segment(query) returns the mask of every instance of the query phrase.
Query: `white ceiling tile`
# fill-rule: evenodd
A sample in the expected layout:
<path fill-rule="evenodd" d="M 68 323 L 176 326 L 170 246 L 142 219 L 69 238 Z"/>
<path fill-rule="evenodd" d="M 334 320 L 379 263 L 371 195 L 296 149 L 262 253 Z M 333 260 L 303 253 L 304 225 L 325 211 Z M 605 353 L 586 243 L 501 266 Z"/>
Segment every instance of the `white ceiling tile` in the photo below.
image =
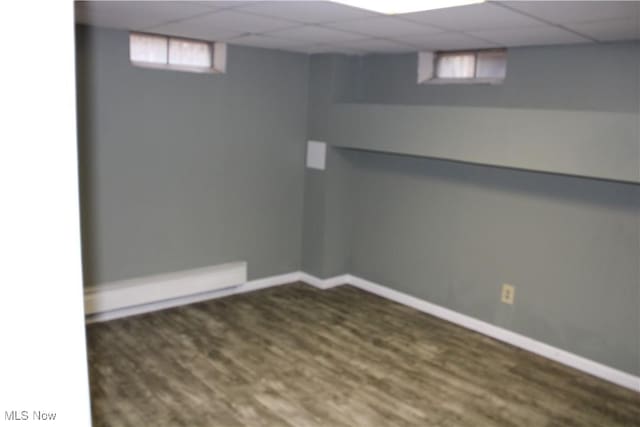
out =
<path fill-rule="evenodd" d="M 428 35 L 414 35 L 395 38 L 395 40 L 413 45 L 422 50 L 446 50 L 475 49 L 496 47 L 500 44 L 493 43 L 475 38 L 461 33 L 439 33 Z"/>
<path fill-rule="evenodd" d="M 354 34 L 326 28 L 312 25 L 308 25 L 269 33 L 273 37 L 292 39 L 310 43 L 328 44 L 345 41 L 362 39 L 361 35 Z"/>
<path fill-rule="evenodd" d="M 204 28 L 192 27 L 180 23 L 176 23 L 147 30 L 148 32 L 153 33 L 195 39 L 210 41 L 227 41 L 245 34 L 243 33 L 227 29 L 213 28 L 202 27 Z"/>
<path fill-rule="evenodd" d="M 76 22 L 102 27 L 121 29 L 141 29 L 160 24 L 168 21 L 185 18 L 213 11 L 210 7 L 187 2 L 172 1 L 162 2 L 132 1 L 83 1 L 75 3 Z"/>
<path fill-rule="evenodd" d="M 335 45 L 325 44 L 311 44 L 307 45 L 291 47 L 286 49 L 288 51 L 309 54 L 309 55 L 318 54 L 334 54 L 357 55 L 363 55 L 367 52 L 362 51 L 339 46 Z"/>
<path fill-rule="evenodd" d="M 508 1 L 500 3 L 513 9 L 518 10 L 556 24 L 561 24 L 583 22 L 608 19 L 617 19 L 635 17 L 637 18 L 640 10 L 640 2 L 636 1 Z"/>
<path fill-rule="evenodd" d="M 525 26 L 531 26 L 540 25 L 539 21 L 499 6 L 488 3 L 478 4 L 433 10 L 408 14 L 404 14 L 403 18 L 422 23 L 450 30 L 463 31 L 467 31 L 500 28 L 515 28 Z"/>
<path fill-rule="evenodd" d="M 191 1 L 189 2 L 202 5 L 207 6 L 213 9 L 224 9 L 241 7 L 257 3 L 257 0 L 203 0 L 199 1 Z"/>
<path fill-rule="evenodd" d="M 304 43 L 297 40 L 281 39 L 263 35 L 246 35 L 248 36 L 243 36 L 229 40 L 230 44 L 242 45 L 255 47 L 288 50 L 291 48 L 297 48 L 302 49 L 306 46 Z"/>
<path fill-rule="evenodd" d="M 149 28 L 148 31 L 158 33 L 174 35 L 178 35 L 209 40 L 225 40 L 246 33 L 259 33 L 291 27 L 293 24 L 289 22 L 261 16 L 237 12 L 234 10 L 221 10 L 223 11 L 213 13 Z"/>
<path fill-rule="evenodd" d="M 242 35 L 244 32 L 209 25 L 204 17 L 188 20 L 175 22 L 150 28 L 147 31 L 155 33 L 191 38 L 214 41 L 222 41 Z"/>
<path fill-rule="evenodd" d="M 493 41 L 503 46 L 520 46 L 539 45 L 562 44 L 568 44 L 586 42 L 590 42 L 590 40 L 581 37 L 573 33 L 554 26 L 540 26 L 536 27 L 528 27 L 513 29 L 500 29 L 471 32 L 470 35 Z"/>
<path fill-rule="evenodd" d="M 408 52 L 414 52 L 417 50 L 415 46 L 401 43 L 390 40 L 380 39 L 362 39 L 364 40 L 349 41 L 341 42 L 339 45 L 344 48 L 371 53 L 378 53 L 385 52 L 389 53 Z"/>
<path fill-rule="evenodd" d="M 640 39 L 640 1 L 514 1 L 494 2 L 392 16 L 387 16 L 327 1 L 307 0 L 284 1 L 234 0 L 209 1 L 96 1 L 75 3 L 77 21 L 85 24 L 118 29 L 137 30 L 216 41 L 236 40 L 240 44 L 313 53 L 333 51 L 353 54 L 376 51 L 398 52 L 408 45 L 417 49 L 452 50 L 512 46 L 579 43 L 591 40 L 606 41 Z M 271 37 L 262 37 L 261 33 L 268 33 Z M 548 25 L 543 22 L 552 22 L 557 25 Z"/>
<path fill-rule="evenodd" d="M 224 28 L 242 32 L 260 33 L 270 31 L 287 28 L 291 27 L 295 25 L 288 21 L 267 17 L 251 14 L 244 13 L 234 10 L 224 10 L 202 17 L 203 21 L 213 27 Z"/>
<path fill-rule="evenodd" d="M 375 13 L 344 5 L 327 1 L 313 1 L 306 0 L 302 1 L 260 1 L 256 4 L 241 8 L 239 9 L 267 16 L 277 17 L 290 20 L 301 23 L 323 23 L 350 20 L 381 15 Z"/>
<path fill-rule="evenodd" d="M 600 41 L 627 40 L 636 39 L 640 39 L 640 24 L 636 18 L 627 18 L 625 19 L 620 19 L 606 20 L 578 23 L 565 24 L 566 27 L 585 35 Z"/>
<path fill-rule="evenodd" d="M 335 53 L 347 55 L 365 55 L 367 52 L 363 50 L 356 49 L 344 46 L 338 45 L 331 45 L 329 50 L 318 52 L 315 53 L 330 53 L 335 54 Z"/>
<path fill-rule="evenodd" d="M 209 7 L 210 8 L 216 10 L 233 8 L 245 6 L 252 4 L 255 4 L 258 0 L 202 0 L 200 1 L 188 1 L 191 3 Z"/>
<path fill-rule="evenodd" d="M 344 21 L 325 25 L 328 27 L 348 31 L 374 37 L 390 37 L 417 34 L 431 34 L 443 31 L 425 24 L 420 24 L 390 16 L 376 17 L 350 21 Z"/>

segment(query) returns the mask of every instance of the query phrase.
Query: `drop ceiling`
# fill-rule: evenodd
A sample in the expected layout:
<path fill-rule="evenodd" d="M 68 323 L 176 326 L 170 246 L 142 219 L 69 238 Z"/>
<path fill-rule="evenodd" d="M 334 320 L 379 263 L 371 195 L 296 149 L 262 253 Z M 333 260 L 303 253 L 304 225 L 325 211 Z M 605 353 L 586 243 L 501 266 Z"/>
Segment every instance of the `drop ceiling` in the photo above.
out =
<path fill-rule="evenodd" d="M 640 39 L 640 1 L 491 1 L 486 3 L 391 16 L 326 1 L 297 0 L 265 1 L 88 1 L 76 2 L 76 20 L 80 23 L 101 27 L 166 34 L 256 47 L 278 49 L 311 54 L 328 52 L 349 54 L 394 53 L 424 50 L 448 50 L 558 44 L 595 43 Z"/>

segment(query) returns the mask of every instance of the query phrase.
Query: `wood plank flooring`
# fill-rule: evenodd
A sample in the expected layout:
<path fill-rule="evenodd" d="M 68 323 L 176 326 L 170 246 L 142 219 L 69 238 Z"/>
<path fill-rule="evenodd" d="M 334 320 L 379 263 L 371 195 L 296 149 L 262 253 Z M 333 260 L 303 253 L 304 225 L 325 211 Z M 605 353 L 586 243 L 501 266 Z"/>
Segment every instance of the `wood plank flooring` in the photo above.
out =
<path fill-rule="evenodd" d="M 208 426 L 223 427 L 242 426 L 348 427 L 357 426 L 640 426 L 640 395 L 430 316 L 348 286 L 322 291 L 303 284 L 293 284 L 109 322 L 87 326 L 94 426 Z"/>

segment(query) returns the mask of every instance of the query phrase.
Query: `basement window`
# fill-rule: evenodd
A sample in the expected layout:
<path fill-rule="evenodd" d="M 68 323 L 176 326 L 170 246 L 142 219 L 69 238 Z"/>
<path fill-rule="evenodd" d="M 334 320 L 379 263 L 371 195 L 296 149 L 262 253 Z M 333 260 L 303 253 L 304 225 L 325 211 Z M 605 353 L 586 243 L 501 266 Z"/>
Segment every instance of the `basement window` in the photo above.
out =
<path fill-rule="evenodd" d="M 205 41 L 151 34 L 139 33 L 130 33 L 130 60 L 133 65 L 141 67 L 163 69 L 201 73 L 224 73 L 226 69 L 226 45 L 222 43 L 213 43 Z"/>
<path fill-rule="evenodd" d="M 502 83 L 506 76 L 506 61 L 507 57 L 505 49 L 493 49 L 491 50 L 463 51 L 459 52 L 419 52 L 418 57 L 418 83 L 425 84 L 475 84 L 479 83 L 496 84 Z"/>

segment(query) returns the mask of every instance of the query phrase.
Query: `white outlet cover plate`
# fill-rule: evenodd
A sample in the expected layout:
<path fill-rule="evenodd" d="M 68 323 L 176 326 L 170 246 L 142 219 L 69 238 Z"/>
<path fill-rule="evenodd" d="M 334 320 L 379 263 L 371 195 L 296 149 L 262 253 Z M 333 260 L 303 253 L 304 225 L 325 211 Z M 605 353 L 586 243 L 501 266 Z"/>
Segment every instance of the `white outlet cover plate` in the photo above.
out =
<path fill-rule="evenodd" d="M 326 143 L 318 141 L 307 141 L 307 148 L 306 167 L 312 169 L 325 170 L 326 162 Z"/>

